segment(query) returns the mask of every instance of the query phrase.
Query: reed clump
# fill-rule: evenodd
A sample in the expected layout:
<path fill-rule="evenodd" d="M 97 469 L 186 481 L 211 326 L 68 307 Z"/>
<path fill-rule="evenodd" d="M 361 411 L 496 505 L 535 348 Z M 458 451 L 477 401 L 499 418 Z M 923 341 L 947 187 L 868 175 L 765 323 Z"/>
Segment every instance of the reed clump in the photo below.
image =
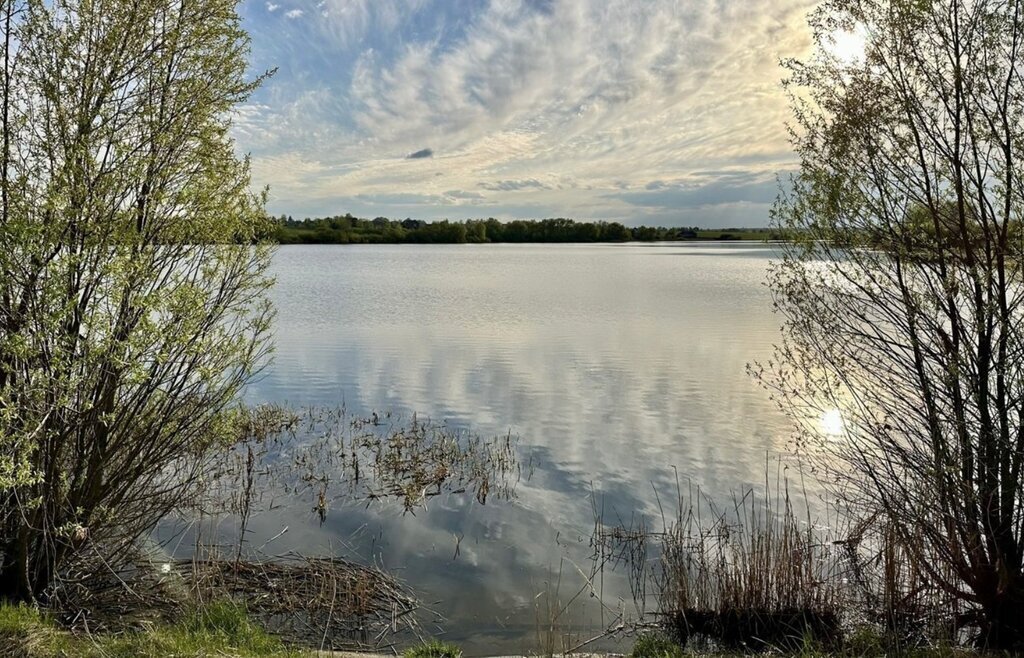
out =
<path fill-rule="evenodd" d="M 634 579 L 645 577 L 653 587 L 657 616 L 665 632 L 681 645 L 706 639 L 721 648 L 762 650 L 772 648 L 792 649 L 807 636 L 827 647 L 840 635 L 840 591 L 831 575 L 833 547 L 816 537 L 811 524 L 799 521 L 788 494 L 775 502 L 768 496 L 758 502 L 751 491 L 734 499 L 730 510 L 720 510 L 698 491 L 678 489 L 676 514 L 660 532 L 638 529 L 600 530 L 599 543 L 600 549 L 630 563 Z M 647 568 L 638 571 L 635 558 L 652 551 L 657 558 L 647 561 Z M 638 544 L 652 542 L 654 546 L 641 548 Z"/>
<path fill-rule="evenodd" d="M 852 515 L 827 505 L 824 521 L 811 516 L 810 509 L 796 505 L 783 479 L 759 492 L 749 489 L 733 497 L 729 506 L 721 508 L 696 488 L 677 485 L 674 514 L 662 513 L 662 529 L 651 530 L 646 519 L 634 520 L 629 526 L 594 524 L 595 562 L 628 571 L 640 616 L 637 626 L 650 629 L 652 625 L 679 646 L 718 650 L 803 652 L 810 646 L 821 652 L 838 653 L 872 638 L 871 645 L 884 653 L 968 643 L 976 617 L 929 579 L 926 568 L 915 562 L 905 534 L 885 525 L 880 515 L 870 515 L 855 523 Z"/>
<path fill-rule="evenodd" d="M 738 501 L 733 510 L 735 515 L 719 514 L 708 522 L 689 511 L 675 521 L 661 540 L 660 560 L 655 574 L 660 605 L 665 627 L 683 645 L 692 637 L 705 637 L 726 648 L 793 649 L 807 638 L 828 648 L 839 638 L 841 593 L 832 574 L 831 547 L 817 540 L 810 524 L 800 524 L 787 497 L 781 515 L 774 515 L 759 507 L 748 494 Z"/>

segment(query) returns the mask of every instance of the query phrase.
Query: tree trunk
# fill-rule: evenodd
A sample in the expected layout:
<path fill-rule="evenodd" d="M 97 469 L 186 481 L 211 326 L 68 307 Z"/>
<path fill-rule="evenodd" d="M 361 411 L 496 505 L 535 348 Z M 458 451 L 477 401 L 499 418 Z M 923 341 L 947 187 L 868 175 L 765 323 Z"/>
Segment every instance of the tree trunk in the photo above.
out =
<path fill-rule="evenodd" d="M 984 607 L 985 618 L 980 639 L 980 648 L 989 651 L 1017 651 L 1024 650 L 1024 589 L 1019 582 L 1004 594 L 997 597 L 989 604 Z"/>
<path fill-rule="evenodd" d="M 19 603 L 23 602 L 27 603 L 35 601 L 28 574 L 28 563 L 27 540 L 23 532 L 19 531 L 22 536 L 16 541 L 7 544 L 12 554 L 4 556 L 4 560 L 0 568 L 0 600 Z"/>

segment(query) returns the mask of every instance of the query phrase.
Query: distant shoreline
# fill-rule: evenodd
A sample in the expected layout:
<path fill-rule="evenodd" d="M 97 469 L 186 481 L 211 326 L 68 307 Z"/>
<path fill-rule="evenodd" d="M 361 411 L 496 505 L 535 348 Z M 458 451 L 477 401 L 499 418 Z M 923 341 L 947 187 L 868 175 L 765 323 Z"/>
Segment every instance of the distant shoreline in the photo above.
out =
<path fill-rule="evenodd" d="M 324 218 L 296 220 L 283 216 L 278 220 L 269 238 L 281 245 L 296 244 L 586 244 L 644 242 L 701 242 L 772 241 L 781 239 L 782 235 L 776 228 L 735 228 L 708 229 L 696 227 L 626 226 L 618 222 L 578 222 L 570 219 L 518 220 L 503 222 L 494 219 L 453 222 L 446 220 L 431 222 L 410 219 L 396 220 L 380 217 L 371 220 L 346 215 Z"/>
<path fill-rule="evenodd" d="M 273 242 L 277 246 L 384 246 L 388 245 L 397 246 L 401 245 L 414 246 L 440 246 L 463 245 L 469 246 L 528 245 L 559 245 L 570 246 L 593 245 L 597 246 L 605 245 L 692 244 L 782 244 L 784 240 L 772 238 L 687 238 L 685 239 L 646 240 L 603 241 L 513 242 L 506 241 L 489 242 L 435 242 L 431 243 L 415 242 L 390 242 L 376 241 L 337 243 L 315 242 Z"/>

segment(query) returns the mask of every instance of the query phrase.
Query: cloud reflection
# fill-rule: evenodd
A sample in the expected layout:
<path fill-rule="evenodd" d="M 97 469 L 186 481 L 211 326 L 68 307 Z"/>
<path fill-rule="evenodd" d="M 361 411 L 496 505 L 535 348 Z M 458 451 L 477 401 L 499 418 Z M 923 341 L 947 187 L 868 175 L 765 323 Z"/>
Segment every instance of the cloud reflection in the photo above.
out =
<path fill-rule="evenodd" d="M 763 281 L 769 250 L 754 246 L 539 246 L 365 247 L 356 248 L 292 247 L 280 249 L 275 258 L 278 351 L 275 364 L 251 394 L 254 399 L 288 400 L 296 404 L 344 404 L 356 414 L 385 409 L 409 416 L 414 412 L 483 435 L 515 433 L 534 462 L 533 478 L 520 484 L 518 501 L 480 506 L 458 496 L 429 502 L 429 510 L 405 517 L 390 508 L 354 509 L 332 514 L 323 530 L 311 522 L 283 540 L 306 551 L 341 544 L 363 527 L 355 542 L 440 604 L 457 638 L 498 643 L 509 651 L 521 651 L 534 622 L 533 597 L 564 556 L 585 563 L 593 520 L 591 492 L 596 491 L 609 519 L 658 514 L 657 488 L 665 500 L 675 497 L 675 470 L 711 495 L 725 498 L 741 485 L 763 482 L 765 455 L 783 452 L 790 427 L 744 370 L 748 362 L 767 357 L 778 328 Z M 612 596 L 629 596 L 621 578 L 607 581 Z M 270 535 L 281 519 L 263 517 Z M 569 563 L 566 586 L 579 580 Z"/>

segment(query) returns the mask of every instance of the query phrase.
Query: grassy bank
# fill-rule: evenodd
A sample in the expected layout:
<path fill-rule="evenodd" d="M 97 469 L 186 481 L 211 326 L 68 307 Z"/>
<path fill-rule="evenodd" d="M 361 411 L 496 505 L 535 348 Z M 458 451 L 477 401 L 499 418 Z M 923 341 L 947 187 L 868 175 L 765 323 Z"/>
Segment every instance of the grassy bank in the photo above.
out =
<path fill-rule="evenodd" d="M 181 622 L 171 625 L 154 625 L 146 630 L 114 635 L 95 635 L 73 634 L 61 628 L 51 619 L 37 610 L 26 606 L 0 605 L 0 655 L 13 658 L 114 658 L 143 657 L 162 658 L 170 656 L 256 658 L 304 658 L 315 656 L 315 652 L 289 648 L 251 622 L 241 606 L 230 603 L 216 603 L 190 613 Z"/>
<path fill-rule="evenodd" d="M 147 630 L 111 635 L 74 634 L 62 628 L 46 615 L 31 607 L 0 604 L 0 657 L 17 658 L 311 658 L 322 656 L 353 658 L 361 654 L 325 652 L 287 646 L 252 623 L 242 606 L 228 602 L 217 602 L 189 614 L 181 622 L 171 625 L 154 625 Z M 684 658 L 688 656 L 713 656 L 717 658 L 746 655 L 792 656 L 796 658 L 814 658 L 820 656 L 837 656 L 844 658 L 863 656 L 898 655 L 913 658 L 954 658 L 980 655 L 974 652 L 946 647 L 918 648 L 893 653 L 878 638 L 868 634 L 857 635 L 840 650 L 827 650 L 809 639 L 801 647 L 784 652 L 773 650 L 762 654 L 740 653 L 695 653 L 684 649 L 663 635 L 655 633 L 639 636 L 628 658 Z M 433 640 L 404 651 L 403 658 L 458 658 L 463 654 L 458 646 Z M 531 655 L 561 655 L 537 651 Z M 596 654 L 573 654 L 579 656 L 592 656 Z"/>
<path fill-rule="evenodd" d="M 145 629 L 127 633 L 107 634 L 73 633 L 63 628 L 45 613 L 25 605 L 0 604 L 0 655 L 4 658 L 335 658 L 374 658 L 379 654 L 327 651 L 290 646 L 261 629 L 247 613 L 243 605 L 227 601 L 218 601 L 193 610 L 176 624 L 154 624 Z M 462 654 L 460 647 L 435 640 L 405 650 L 404 658 L 459 658 Z"/>

